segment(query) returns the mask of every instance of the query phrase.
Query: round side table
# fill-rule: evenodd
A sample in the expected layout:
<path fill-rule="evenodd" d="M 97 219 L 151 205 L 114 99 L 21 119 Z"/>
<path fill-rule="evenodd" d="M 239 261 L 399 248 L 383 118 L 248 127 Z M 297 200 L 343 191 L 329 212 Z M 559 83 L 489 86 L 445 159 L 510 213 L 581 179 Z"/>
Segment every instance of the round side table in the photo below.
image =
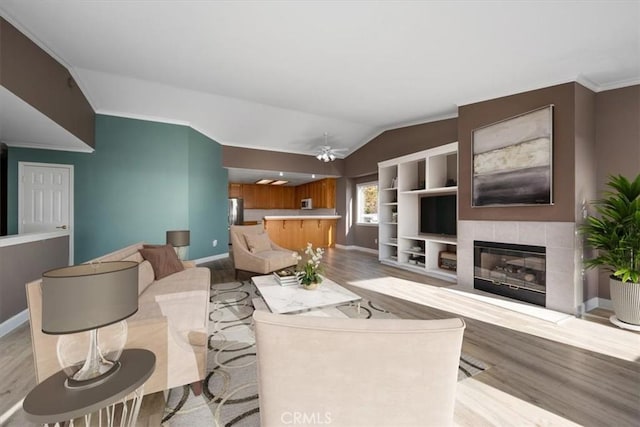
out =
<path fill-rule="evenodd" d="M 96 414 L 100 422 L 106 416 L 106 426 L 121 425 L 134 426 L 137 418 L 143 395 L 143 388 L 144 384 L 154 371 L 156 358 L 152 351 L 141 349 L 124 349 L 120 358 L 121 367 L 113 376 L 103 383 L 86 389 L 68 389 L 64 384 L 67 377 L 64 372 L 60 371 L 36 386 L 26 397 L 23 403 L 23 408 L 28 419 L 33 422 L 41 424 L 56 424 L 67 421 L 73 426 L 73 420 L 81 417 L 85 417 L 85 425 L 90 425 L 92 415 Z M 117 404 L 122 404 L 122 408 L 116 408 Z"/>

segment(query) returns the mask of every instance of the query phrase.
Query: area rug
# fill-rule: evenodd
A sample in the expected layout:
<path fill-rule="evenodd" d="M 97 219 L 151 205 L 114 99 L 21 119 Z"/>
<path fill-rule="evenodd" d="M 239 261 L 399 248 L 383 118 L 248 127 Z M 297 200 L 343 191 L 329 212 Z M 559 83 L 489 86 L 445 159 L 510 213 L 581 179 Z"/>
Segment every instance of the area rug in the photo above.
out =
<path fill-rule="evenodd" d="M 212 285 L 210 303 L 208 374 L 204 381 L 203 394 L 194 396 L 189 386 L 168 390 L 163 426 L 217 426 L 256 427 L 260 426 L 259 415 L 256 370 L 256 354 L 255 341 L 251 323 L 253 310 L 252 299 L 259 297 L 259 293 L 250 281 L 225 283 Z M 398 318 L 391 313 L 363 298 L 359 312 L 356 306 L 347 305 L 339 306 L 339 310 L 349 317 L 356 318 Z M 462 380 L 484 371 L 487 367 L 484 363 L 467 355 L 463 354 L 460 361 L 458 381 Z"/>

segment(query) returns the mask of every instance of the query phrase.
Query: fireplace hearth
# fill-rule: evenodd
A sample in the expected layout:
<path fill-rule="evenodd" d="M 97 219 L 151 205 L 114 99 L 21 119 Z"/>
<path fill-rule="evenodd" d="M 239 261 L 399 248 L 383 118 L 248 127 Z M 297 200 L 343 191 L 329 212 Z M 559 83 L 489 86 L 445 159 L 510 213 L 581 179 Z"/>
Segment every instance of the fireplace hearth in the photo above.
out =
<path fill-rule="evenodd" d="M 487 292 L 539 305 L 544 307 L 546 302 L 546 251 L 545 247 L 481 241 L 474 241 L 474 288 Z"/>

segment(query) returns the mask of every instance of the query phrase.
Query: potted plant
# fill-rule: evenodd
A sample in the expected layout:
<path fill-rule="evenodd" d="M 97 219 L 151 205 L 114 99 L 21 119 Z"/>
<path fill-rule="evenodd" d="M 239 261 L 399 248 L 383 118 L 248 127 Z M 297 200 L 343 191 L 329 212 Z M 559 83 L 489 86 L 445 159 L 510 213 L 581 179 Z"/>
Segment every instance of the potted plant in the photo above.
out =
<path fill-rule="evenodd" d="M 623 327 L 628 324 L 640 327 L 640 174 L 632 181 L 621 175 L 615 176 L 610 176 L 607 186 L 611 189 L 604 194 L 604 198 L 595 202 L 595 206 L 598 216 L 587 216 L 586 223 L 582 229 L 590 246 L 598 251 L 594 258 L 587 260 L 585 264 L 589 268 L 602 267 L 611 273 L 610 280 L 611 301 L 613 305 L 615 316 L 611 318 L 612 322 Z M 616 319 L 623 323 L 617 323 Z"/>
<path fill-rule="evenodd" d="M 316 248 L 314 251 L 312 244 L 308 243 L 304 251 L 306 258 L 299 266 L 298 269 L 300 273 L 299 278 L 300 282 L 304 288 L 309 290 L 316 289 L 318 285 L 322 282 L 322 278 L 320 274 L 322 269 L 320 262 L 325 251 L 321 248 Z M 300 261 L 303 257 L 299 256 L 296 258 Z"/>

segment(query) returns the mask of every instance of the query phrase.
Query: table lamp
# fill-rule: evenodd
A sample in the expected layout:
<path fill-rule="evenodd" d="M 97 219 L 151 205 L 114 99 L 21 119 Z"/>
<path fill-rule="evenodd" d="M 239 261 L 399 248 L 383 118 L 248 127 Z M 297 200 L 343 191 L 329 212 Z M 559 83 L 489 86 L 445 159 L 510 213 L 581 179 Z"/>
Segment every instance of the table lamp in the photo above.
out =
<path fill-rule="evenodd" d="M 68 378 L 65 384 L 68 388 L 87 388 L 103 383 L 120 368 L 118 360 L 126 343 L 127 329 L 125 319 L 138 311 L 138 263 L 133 261 L 114 261 L 77 265 L 48 271 L 43 274 L 42 289 L 42 332 L 48 334 L 60 335 L 57 347 L 58 359 Z"/>
<path fill-rule="evenodd" d="M 166 243 L 172 245 L 178 256 L 179 260 L 184 260 L 186 257 L 186 252 L 187 248 L 190 244 L 190 230 L 173 230 L 166 232 Z"/>

